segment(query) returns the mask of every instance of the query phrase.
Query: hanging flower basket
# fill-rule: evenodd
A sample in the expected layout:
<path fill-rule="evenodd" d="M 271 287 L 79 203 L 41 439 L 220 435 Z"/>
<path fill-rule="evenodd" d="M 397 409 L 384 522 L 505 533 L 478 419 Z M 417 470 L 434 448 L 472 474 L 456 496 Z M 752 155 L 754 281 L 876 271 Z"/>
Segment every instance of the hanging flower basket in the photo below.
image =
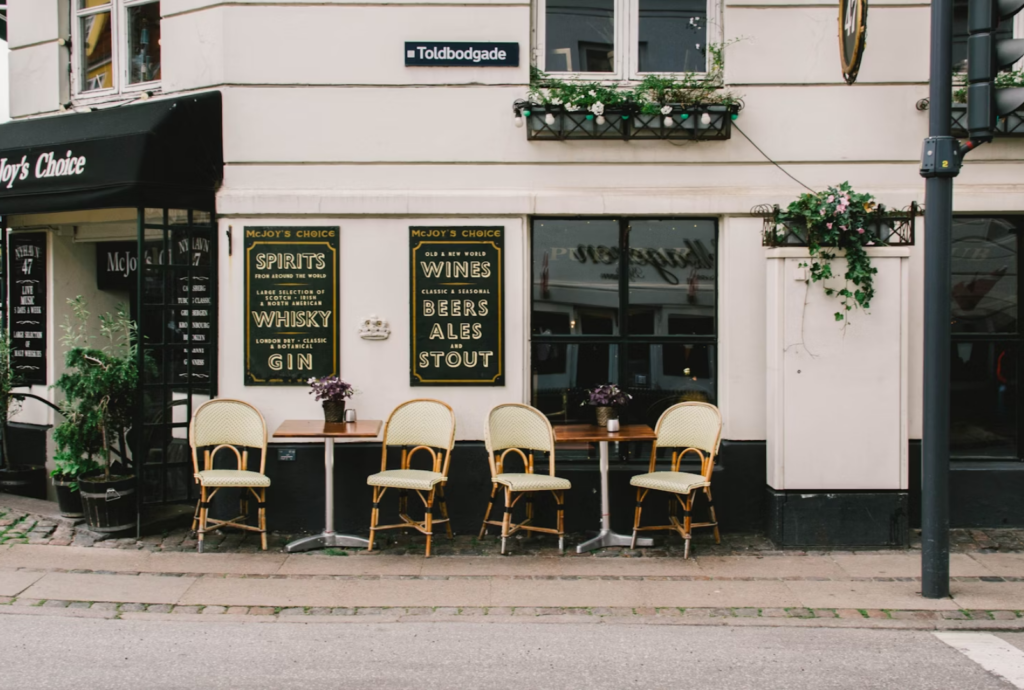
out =
<path fill-rule="evenodd" d="M 740 104 L 713 104 L 684 106 L 677 103 L 663 106 L 667 113 L 644 113 L 632 105 L 606 107 L 599 113 L 566 110 L 562 105 L 540 104 L 521 101 L 515 105 L 516 118 L 522 118 L 527 124 L 527 136 L 529 140 L 554 141 L 586 139 L 645 140 L 726 140 L 731 138 L 732 123 L 738 116 Z"/>
<path fill-rule="evenodd" d="M 839 297 L 840 307 L 835 314 L 836 321 L 844 321 L 850 311 L 857 307 L 867 310 L 875 294 L 873 278 L 876 272 L 866 248 L 913 244 L 914 217 L 918 214 L 914 203 L 908 211 L 892 212 L 877 204 L 871 195 L 854 192 L 848 182 L 819 192 L 803 194 L 783 211 L 777 205 L 769 209 L 754 209 L 764 214 L 763 244 L 768 247 L 808 247 L 809 259 L 806 264 L 812 283 L 843 278 L 843 287 L 823 287 L 826 295 Z M 841 252 L 846 256 L 846 270 L 842 275 L 834 274 L 831 263 Z"/>

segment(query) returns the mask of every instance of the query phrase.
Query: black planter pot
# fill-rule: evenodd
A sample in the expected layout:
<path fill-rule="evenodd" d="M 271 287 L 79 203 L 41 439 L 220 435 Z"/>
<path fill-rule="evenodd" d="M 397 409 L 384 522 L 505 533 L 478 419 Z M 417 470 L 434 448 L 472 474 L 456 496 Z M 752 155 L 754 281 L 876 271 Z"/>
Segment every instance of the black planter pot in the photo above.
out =
<path fill-rule="evenodd" d="M 101 472 L 79 477 L 80 496 L 86 520 L 90 529 L 99 532 L 118 532 L 135 528 L 137 523 L 137 511 L 136 478 L 132 476 L 105 481 Z"/>
<path fill-rule="evenodd" d="M 75 482 L 75 477 L 54 476 L 53 479 L 57 500 L 60 512 L 63 517 L 74 518 L 80 518 L 84 516 L 81 494 L 79 490 L 72 490 L 71 484 Z"/>
<path fill-rule="evenodd" d="M 343 399 L 342 401 L 323 401 L 322 404 L 324 411 L 325 421 L 329 423 L 339 423 L 344 422 L 345 408 L 346 403 Z"/>
<path fill-rule="evenodd" d="M 35 466 L 21 466 L 9 470 L 0 468 L 0 491 L 21 496 L 46 500 L 47 495 L 46 488 L 46 472 L 45 467 Z"/>

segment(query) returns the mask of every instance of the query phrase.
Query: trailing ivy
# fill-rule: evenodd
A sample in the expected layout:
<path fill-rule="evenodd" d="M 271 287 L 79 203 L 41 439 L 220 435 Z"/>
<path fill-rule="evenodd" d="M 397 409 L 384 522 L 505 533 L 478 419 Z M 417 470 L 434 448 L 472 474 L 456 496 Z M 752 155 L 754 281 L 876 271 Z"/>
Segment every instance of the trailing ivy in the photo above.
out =
<path fill-rule="evenodd" d="M 848 181 L 820 192 L 803 194 L 776 217 L 774 243 L 781 244 L 787 232 L 785 226 L 806 228 L 807 244 L 811 260 L 807 265 L 812 282 L 824 281 L 837 277 L 833 272 L 832 263 L 840 250 L 845 253 L 847 268 L 842 277 L 846 283 L 842 289 L 824 288 L 826 295 L 840 297 L 840 310 L 834 313 L 836 321 L 843 321 L 854 307 L 868 309 L 875 294 L 873 279 L 878 270 L 872 266 L 866 247 L 880 243 L 877 205 L 872 195 L 854 192 Z"/>

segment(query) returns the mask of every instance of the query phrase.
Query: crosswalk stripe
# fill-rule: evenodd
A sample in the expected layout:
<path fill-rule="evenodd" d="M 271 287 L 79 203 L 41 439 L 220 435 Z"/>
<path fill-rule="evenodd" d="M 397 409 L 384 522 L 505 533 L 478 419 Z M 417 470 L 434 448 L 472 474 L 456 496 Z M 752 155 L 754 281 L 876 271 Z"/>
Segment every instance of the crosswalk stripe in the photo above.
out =
<path fill-rule="evenodd" d="M 937 638 L 959 651 L 986 670 L 1006 680 L 1019 689 L 1024 690 L 1024 650 L 1019 649 L 1002 639 L 990 633 L 949 631 L 933 633 Z"/>

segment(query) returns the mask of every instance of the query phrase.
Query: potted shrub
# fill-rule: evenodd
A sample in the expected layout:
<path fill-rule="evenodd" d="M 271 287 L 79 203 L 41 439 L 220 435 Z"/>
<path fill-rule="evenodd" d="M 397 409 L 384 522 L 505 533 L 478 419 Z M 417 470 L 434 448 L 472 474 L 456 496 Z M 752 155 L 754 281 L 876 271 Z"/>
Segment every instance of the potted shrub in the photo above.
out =
<path fill-rule="evenodd" d="M 78 481 L 84 513 L 90 528 L 102 532 L 121 531 L 135 526 L 137 513 L 136 482 L 128 455 L 126 434 L 132 423 L 138 393 L 137 332 L 123 305 L 113 314 L 99 315 L 99 336 L 89 333 L 89 313 L 83 300 L 80 296 L 69 300 L 75 323 L 68 319 L 63 326 L 66 370 L 54 385 L 66 397 L 61 406 L 66 419 L 53 433 L 62 440 L 61 468 L 70 473 L 79 471 Z M 90 465 L 97 454 L 101 462 L 93 469 Z"/>
<path fill-rule="evenodd" d="M 81 409 L 66 398 L 60 403 L 60 410 L 66 421 L 55 428 L 54 435 L 56 450 L 54 460 L 55 467 L 51 474 L 61 514 L 65 517 L 78 518 L 84 515 L 78 480 L 81 475 L 95 472 L 101 468 L 94 456 L 102 450 L 102 439 L 97 427 L 87 424 Z"/>
<path fill-rule="evenodd" d="M 46 499 L 46 476 L 45 467 L 39 466 L 15 464 L 10 451 L 8 419 L 20 410 L 19 402 L 14 395 L 14 389 L 17 385 L 16 376 L 11 363 L 11 343 L 10 334 L 5 330 L 0 330 L 0 416 L 0 452 L 2 452 L 2 466 L 0 466 L 0 490 L 17 495 L 42 499 Z"/>
<path fill-rule="evenodd" d="M 334 375 L 318 378 L 310 378 L 307 382 L 311 388 L 309 394 L 314 395 L 315 399 L 322 402 L 326 423 L 337 423 L 344 422 L 346 400 L 354 395 L 355 390 L 351 384 L 343 381 L 340 377 Z"/>

